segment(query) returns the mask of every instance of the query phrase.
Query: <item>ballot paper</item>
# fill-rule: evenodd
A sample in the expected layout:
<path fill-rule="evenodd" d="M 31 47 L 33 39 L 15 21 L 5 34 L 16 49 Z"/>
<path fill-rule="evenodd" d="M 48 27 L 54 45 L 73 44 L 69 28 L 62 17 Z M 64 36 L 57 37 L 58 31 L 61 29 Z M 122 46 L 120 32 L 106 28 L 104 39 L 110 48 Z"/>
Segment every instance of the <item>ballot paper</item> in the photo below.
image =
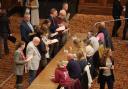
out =
<path fill-rule="evenodd" d="M 64 31 L 65 30 L 65 26 L 64 25 L 56 29 L 56 31 Z"/>

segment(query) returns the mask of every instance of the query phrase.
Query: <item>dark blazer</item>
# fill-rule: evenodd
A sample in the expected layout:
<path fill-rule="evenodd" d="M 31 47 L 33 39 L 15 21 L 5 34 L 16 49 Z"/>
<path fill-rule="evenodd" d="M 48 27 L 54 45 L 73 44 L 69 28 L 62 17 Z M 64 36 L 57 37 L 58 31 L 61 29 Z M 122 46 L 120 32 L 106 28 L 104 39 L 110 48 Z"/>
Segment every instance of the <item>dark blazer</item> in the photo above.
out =
<path fill-rule="evenodd" d="M 57 28 L 58 28 L 58 23 L 57 25 L 56 19 L 50 16 L 48 18 L 51 22 L 50 29 L 49 29 L 51 33 L 55 33 Z"/>
<path fill-rule="evenodd" d="M 126 5 L 125 17 L 126 18 L 128 18 L 128 2 L 127 0 L 125 7 Z M 126 20 L 127 22 L 128 24 L 128 20 Z"/>
<path fill-rule="evenodd" d="M 113 7 L 112 14 L 114 19 L 116 19 L 120 17 L 122 13 L 123 7 L 121 5 L 120 1 L 116 0 L 113 2 Z"/>
<path fill-rule="evenodd" d="M 23 20 L 20 25 L 21 38 L 21 40 L 26 42 L 27 43 L 31 41 L 31 36 L 30 38 L 29 33 L 32 33 L 32 31 L 26 22 Z"/>
<path fill-rule="evenodd" d="M 10 29 L 9 24 L 10 22 L 7 16 L 5 14 L 4 16 L 0 16 L 0 34 L 5 33 L 10 34 Z"/>
<path fill-rule="evenodd" d="M 44 60 L 42 59 L 46 59 L 45 55 L 47 52 L 45 43 L 42 41 L 41 41 L 39 45 L 37 47 L 41 55 L 41 59 Z"/>
<path fill-rule="evenodd" d="M 81 69 L 79 64 L 76 60 L 72 59 L 71 59 L 67 65 L 67 69 L 69 73 L 69 76 L 74 79 L 79 78 L 80 80 L 81 76 Z"/>
<path fill-rule="evenodd" d="M 102 80 L 102 78 L 104 70 L 102 68 L 99 72 L 98 81 L 99 84 Z M 115 81 L 115 79 L 114 74 L 112 68 L 111 70 L 112 76 L 112 80 Z M 99 67 L 105 67 L 106 65 L 105 64 L 107 63 L 102 64 L 100 63 Z M 113 61 L 111 56 L 112 65 L 114 65 L 114 59 Z"/>
<path fill-rule="evenodd" d="M 82 60 L 78 61 L 80 65 L 82 73 L 81 74 L 81 83 L 82 89 L 88 89 L 88 81 L 87 72 L 83 70 L 85 69 L 83 68 L 87 67 L 85 66 L 88 65 L 88 62 L 84 59 L 80 59 Z"/>
<path fill-rule="evenodd" d="M 85 66 L 88 65 L 88 61 L 87 63 L 86 59 L 82 59 L 79 61 L 78 62 L 80 66 L 82 74 L 84 71 Z"/>

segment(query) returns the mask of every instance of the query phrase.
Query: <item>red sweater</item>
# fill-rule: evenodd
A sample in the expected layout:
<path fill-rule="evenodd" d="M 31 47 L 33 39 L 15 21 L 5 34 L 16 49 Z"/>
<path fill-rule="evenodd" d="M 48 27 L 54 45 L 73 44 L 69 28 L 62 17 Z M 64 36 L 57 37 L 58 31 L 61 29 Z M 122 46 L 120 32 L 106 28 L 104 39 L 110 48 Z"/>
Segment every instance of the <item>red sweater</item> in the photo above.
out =
<path fill-rule="evenodd" d="M 55 73 L 55 79 L 52 80 L 57 83 L 58 83 L 62 86 L 63 86 L 67 87 L 72 85 L 73 81 L 69 76 L 68 72 L 66 68 L 67 67 L 63 68 L 56 68 Z"/>

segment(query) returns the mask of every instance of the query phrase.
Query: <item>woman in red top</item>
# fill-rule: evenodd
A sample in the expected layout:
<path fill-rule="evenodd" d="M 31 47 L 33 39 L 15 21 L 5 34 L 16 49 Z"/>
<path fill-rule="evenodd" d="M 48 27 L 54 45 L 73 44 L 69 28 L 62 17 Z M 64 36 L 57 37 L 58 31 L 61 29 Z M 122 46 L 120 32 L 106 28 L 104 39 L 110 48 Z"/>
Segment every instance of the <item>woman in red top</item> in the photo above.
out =
<path fill-rule="evenodd" d="M 55 78 L 52 79 L 54 82 L 59 83 L 60 86 L 65 88 L 66 89 L 82 89 L 80 83 L 81 82 L 77 79 L 75 80 L 71 79 L 66 68 L 66 65 L 64 61 L 62 61 L 58 63 L 58 66 L 55 71 Z"/>

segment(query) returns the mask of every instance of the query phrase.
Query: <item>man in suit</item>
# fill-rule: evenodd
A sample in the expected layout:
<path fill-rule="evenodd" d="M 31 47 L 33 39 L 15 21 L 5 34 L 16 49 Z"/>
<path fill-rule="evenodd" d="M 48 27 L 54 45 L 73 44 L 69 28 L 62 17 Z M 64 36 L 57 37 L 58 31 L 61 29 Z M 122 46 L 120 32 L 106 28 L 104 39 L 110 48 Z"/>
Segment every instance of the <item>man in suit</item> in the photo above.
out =
<path fill-rule="evenodd" d="M 23 41 L 27 44 L 32 40 L 34 33 L 34 29 L 31 23 L 30 22 L 30 14 L 26 13 L 24 16 L 24 18 L 20 25 L 21 39 Z"/>
<path fill-rule="evenodd" d="M 52 22 L 51 23 L 49 30 L 50 34 L 50 39 L 58 39 L 58 32 L 56 32 L 56 30 L 58 27 L 58 25 L 56 21 L 56 18 L 58 14 L 56 9 L 54 8 L 52 8 L 50 12 L 50 15 L 48 19 Z M 59 49 L 59 44 L 57 43 L 50 45 L 50 49 L 49 54 L 50 52 L 50 57 L 53 58 L 57 53 Z"/>
<path fill-rule="evenodd" d="M 32 58 L 28 63 L 29 77 L 29 83 L 30 85 L 35 78 L 37 73 L 38 67 L 39 69 L 39 65 L 41 58 L 41 56 L 37 48 L 37 46 L 38 46 L 40 42 L 40 38 L 36 37 L 34 37 L 32 41 L 28 43 L 26 51 L 26 56 L 28 57 L 32 56 Z"/>
<path fill-rule="evenodd" d="M 0 40 L 1 44 L 4 44 L 4 48 L 5 54 L 8 54 L 9 52 L 8 44 L 7 39 L 8 41 L 8 36 L 11 35 L 10 28 L 9 26 L 10 22 L 7 16 L 7 14 L 5 10 L 1 10 L 0 17 Z M 2 56 L 1 53 L 0 56 Z M 1 48 L 2 48 L 2 47 L 1 46 Z"/>
<path fill-rule="evenodd" d="M 123 8 L 121 5 L 120 0 L 114 0 L 113 4 L 113 8 L 112 13 L 114 20 L 119 19 L 120 19 L 120 18 Z M 121 21 L 119 20 L 117 21 L 116 22 L 115 20 L 113 29 L 112 33 L 112 37 L 118 37 L 118 30 L 121 25 Z"/>

